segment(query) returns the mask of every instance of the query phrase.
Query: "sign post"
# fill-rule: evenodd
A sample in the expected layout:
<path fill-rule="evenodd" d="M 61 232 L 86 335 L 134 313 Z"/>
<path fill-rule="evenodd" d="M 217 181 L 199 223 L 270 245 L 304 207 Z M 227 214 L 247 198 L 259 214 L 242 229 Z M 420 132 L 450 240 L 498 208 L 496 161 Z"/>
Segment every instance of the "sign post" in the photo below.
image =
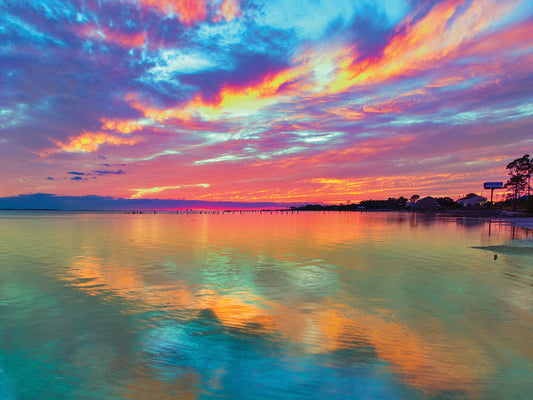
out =
<path fill-rule="evenodd" d="M 484 185 L 484 189 L 491 189 L 491 205 L 493 205 L 493 191 L 496 189 L 502 189 L 503 187 L 503 182 L 485 182 Z"/>

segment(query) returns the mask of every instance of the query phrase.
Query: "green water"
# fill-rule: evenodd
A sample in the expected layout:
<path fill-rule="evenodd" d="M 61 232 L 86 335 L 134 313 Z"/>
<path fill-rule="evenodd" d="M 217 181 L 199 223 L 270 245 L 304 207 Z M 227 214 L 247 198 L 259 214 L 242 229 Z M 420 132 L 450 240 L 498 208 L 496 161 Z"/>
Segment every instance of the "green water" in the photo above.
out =
<path fill-rule="evenodd" d="M 103 213 L 23 212 L 0 212 L 0 399 L 461 399 L 530 399 L 533 388 L 533 232 L 504 224 L 431 217 L 409 213 L 249 213 L 133 215 Z"/>

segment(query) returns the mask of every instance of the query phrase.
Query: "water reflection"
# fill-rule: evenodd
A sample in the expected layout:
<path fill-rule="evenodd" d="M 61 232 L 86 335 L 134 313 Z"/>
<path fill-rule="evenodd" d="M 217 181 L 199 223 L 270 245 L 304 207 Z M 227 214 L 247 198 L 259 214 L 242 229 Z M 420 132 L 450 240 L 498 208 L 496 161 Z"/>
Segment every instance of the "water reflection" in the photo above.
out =
<path fill-rule="evenodd" d="M 244 398 L 347 398 L 358 394 L 358 398 L 497 398 L 506 393 L 521 394 L 520 384 L 532 377 L 533 348 L 527 339 L 533 327 L 531 292 L 531 256 L 504 242 L 511 233 L 509 227 L 492 225 L 490 237 L 486 224 L 467 226 L 447 220 L 415 214 L 341 213 L 296 215 L 206 215 L 188 216 L 150 215 L 68 218 L 53 229 L 48 225 L 47 245 L 39 250 L 42 259 L 52 260 L 60 247 L 62 252 L 52 265 L 27 260 L 25 268 L 46 278 L 33 279 L 15 267 L 16 259 L 29 259 L 11 236 L 15 257 L 10 260 L 12 277 L 0 284 L 1 299 L 10 304 L 8 324 L 28 326 L 27 317 L 12 312 L 30 308 L 43 340 L 23 336 L 22 342 L 44 351 L 41 359 L 90 371 L 86 382 L 105 382 L 103 391 L 119 398 L 146 398 L 157 392 L 159 398 L 202 398 L 207 397 Z M 62 367 L 54 372 L 79 382 L 83 379 Z M 50 304 L 36 303 L 30 292 L 32 286 Z M 520 371 L 506 372 L 508 362 L 524 362 Z M 19 228 L 26 238 L 39 222 L 32 221 L 27 230 Z M 84 234 L 65 235 L 81 223 Z M 13 379 L 0 376 L 0 386 L 9 387 Z M 487 259 L 496 250 L 501 255 L 496 262 Z M 10 343 L 2 333 L 0 344 Z M 14 298 L 24 299 L 16 308 Z M 45 310 L 46 320 L 36 317 Z M 52 330 L 46 321 L 56 321 Z M 113 332 L 123 332 L 113 339 Z"/>

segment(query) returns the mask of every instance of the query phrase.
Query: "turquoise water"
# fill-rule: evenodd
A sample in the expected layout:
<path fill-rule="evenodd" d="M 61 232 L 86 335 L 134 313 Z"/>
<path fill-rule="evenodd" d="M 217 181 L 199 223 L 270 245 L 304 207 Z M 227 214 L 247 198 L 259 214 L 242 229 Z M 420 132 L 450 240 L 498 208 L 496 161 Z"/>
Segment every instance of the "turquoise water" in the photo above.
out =
<path fill-rule="evenodd" d="M 533 232 L 523 229 L 484 221 L 444 219 L 406 213 L 267 213 L 132 215 L 104 213 L 19 212 L 0 212 L 0 399 L 480 399 L 530 399 L 533 388 Z"/>

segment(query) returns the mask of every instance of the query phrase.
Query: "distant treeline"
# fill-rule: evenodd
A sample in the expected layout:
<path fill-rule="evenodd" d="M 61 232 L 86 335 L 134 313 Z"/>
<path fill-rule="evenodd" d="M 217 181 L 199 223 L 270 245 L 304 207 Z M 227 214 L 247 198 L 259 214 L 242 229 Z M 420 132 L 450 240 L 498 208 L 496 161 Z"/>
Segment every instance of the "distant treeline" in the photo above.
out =
<path fill-rule="evenodd" d="M 340 210 L 348 211 L 365 209 L 363 210 L 401 210 L 408 209 L 414 202 L 409 202 L 408 198 L 403 197 L 395 198 L 391 197 L 386 200 L 365 200 L 358 203 L 350 203 L 335 205 L 330 205 L 310 204 L 298 207 L 291 207 L 292 210 L 308 211 L 342 211 Z M 436 198 L 436 199 L 442 209 L 454 209 L 458 207 L 455 201 L 449 197 Z"/>

